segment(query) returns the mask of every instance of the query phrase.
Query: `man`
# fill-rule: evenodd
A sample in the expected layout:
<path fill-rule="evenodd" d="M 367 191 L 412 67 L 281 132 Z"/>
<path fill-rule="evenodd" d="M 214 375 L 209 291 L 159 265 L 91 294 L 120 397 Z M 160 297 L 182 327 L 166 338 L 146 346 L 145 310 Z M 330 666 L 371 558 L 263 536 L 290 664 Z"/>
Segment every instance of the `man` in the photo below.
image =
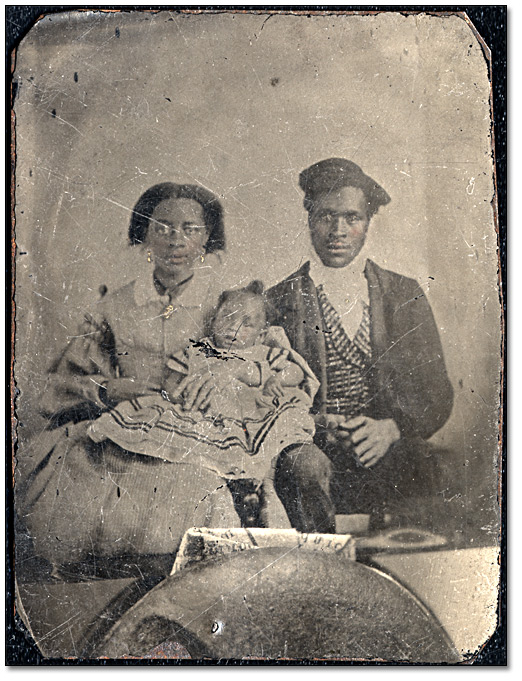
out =
<path fill-rule="evenodd" d="M 409 496 L 426 494 L 434 458 L 426 440 L 444 425 L 452 410 L 453 390 L 446 372 L 438 331 L 430 307 L 418 282 L 381 268 L 361 254 L 373 215 L 391 200 L 386 191 L 349 160 L 334 158 L 316 163 L 301 173 L 299 181 L 304 197 L 313 249 L 309 262 L 267 292 L 276 314 L 270 323 L 283 326 L 294 349 L 304 357 L 322 384 L 314 402 L 317 428 L 316 447 L 290 451 L 280 458 L 275 485 L 294 526 L 303 531 L 334 531 L 334 513 L 363 512 L 377 514 L 400 507 Z"/>

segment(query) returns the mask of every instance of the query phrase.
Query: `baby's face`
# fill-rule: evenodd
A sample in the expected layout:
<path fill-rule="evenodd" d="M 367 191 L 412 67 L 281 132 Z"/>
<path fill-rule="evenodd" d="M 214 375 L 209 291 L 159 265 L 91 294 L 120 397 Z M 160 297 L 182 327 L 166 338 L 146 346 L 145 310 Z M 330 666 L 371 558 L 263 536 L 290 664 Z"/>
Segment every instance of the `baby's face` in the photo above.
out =
<path fill-rule="evenodd" d="M 254 344 L 266 325 L 266 316 L 263 302 L 260 297 L 250 294 L 237 294 L 229 297 L 219 309 L 213 324 L 213 338 L 215 345 L 219 348 L 229 349 L 250 347 Z"/>

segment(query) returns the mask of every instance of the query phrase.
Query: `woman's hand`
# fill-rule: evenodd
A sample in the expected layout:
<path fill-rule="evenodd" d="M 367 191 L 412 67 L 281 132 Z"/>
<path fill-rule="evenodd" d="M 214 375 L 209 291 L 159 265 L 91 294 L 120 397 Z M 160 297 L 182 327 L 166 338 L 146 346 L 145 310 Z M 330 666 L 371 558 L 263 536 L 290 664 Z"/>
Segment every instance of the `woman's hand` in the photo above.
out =
<path fill-rule="evenodd" d="M 350 441 L 359 460 L 364 467 L 369 468 L 375 465 L 388 451 L 391 446 L 400 439 L 400 430 L 393 419 L 376 420 L 365 416 L 359 416 L 348 420 L 338 425 L 338 434 L 342 439 Z"/>
<path fill-rule="evenodd" d="M 204 410 L 209 406 L 212 394 L 216 390 L 220 391 L 237 381 L 248 386 L 259 386 L 260 380 L 260 370 L 257 361 L 239 359 L 233 360 L 217 360 L 209 364 L 208 368 L 204 368 L 183 379 L 177 388 L 170 395 L 170 400 L 175 401 L 181 396 L 183 400 L 183 409 L 188 410 Z"/>
<path fill-rule="evenodd" d="M 222 389 L 233 380 L 229 367 L 215 367 L 213 362 L 212 370 L 203 370 L 195 373 L 183 379 L 169 396 L 173 402 L 181 398 L 183 403 L 183 409 L 188 411 L 193 410 L 204 410 L 209 406 L 213 391 Z M 228 364 L 223 361 L 223 365 Z"/>
<path fill-rule="evenodd" d="M 117 403 L 126 400 L 130 400 L 140 396 L 151 395 L 161 392 L 160 386 L 155 384 L 131 378 L 110 378 L 104 385 L 107 401 Z"/>

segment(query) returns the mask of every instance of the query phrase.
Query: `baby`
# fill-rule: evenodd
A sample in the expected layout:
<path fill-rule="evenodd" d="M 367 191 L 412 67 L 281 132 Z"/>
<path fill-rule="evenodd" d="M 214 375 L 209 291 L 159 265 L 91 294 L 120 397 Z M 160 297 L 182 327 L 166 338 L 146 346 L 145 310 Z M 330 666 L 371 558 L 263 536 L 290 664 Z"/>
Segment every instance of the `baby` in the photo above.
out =
<path fill-rule="evenodd" d="M 272 398 L 283 398 L 285 387 L 297 387 L 304 381 L 305 373 L 299 364 L 305 365 L 301 357 L 299 363 L 291 359 L 290 346 L 281 327 L 267 328 L 267 318 L 263 293 L 263 284 L 259 281 L 254 281 L 245 288 L 223 292 L 220 297 L 211 326 L 210 338 L 192 344 L 185 352 L 182 358 L 174 356 L 167 361 L 167 366 L 172 372 L 165 384 L 168 399 L 181 401 L 186 409 L 206 409 L 210 404 L 212 392 L 230 385 L 230 381 L 234 379 L 249 387 L 256 387 L 262 395 Z M 190 362 L 192 371 L 187 375 L 187 367 Z"/>
<path fill-rule="evenodd" d="M 254 281 L 245 288 L 224 292 L 219 299 L 208 337 L 191 343 L 184 352 L 168 357 L 162 396 L 148 396 L 121 403 L 92 424 L 90 434 L 97 442 L 108 438 L 126 450 L 179 463 L 188 462 L 204 466 L 218 473 L 227 481 L 233 494 L 238 488 L 256 490 L 262 486 L 266 512 L 262 523 L 271 526 L 290 526 L 273 488 L 274 469 L 279 455 L 287 447 L 312 442 L 315 429 L 314 419 L 309 412 L 319 383 L 303 358 L 293 351 L 281 327 L 268 327 L 262 282 Z"/>

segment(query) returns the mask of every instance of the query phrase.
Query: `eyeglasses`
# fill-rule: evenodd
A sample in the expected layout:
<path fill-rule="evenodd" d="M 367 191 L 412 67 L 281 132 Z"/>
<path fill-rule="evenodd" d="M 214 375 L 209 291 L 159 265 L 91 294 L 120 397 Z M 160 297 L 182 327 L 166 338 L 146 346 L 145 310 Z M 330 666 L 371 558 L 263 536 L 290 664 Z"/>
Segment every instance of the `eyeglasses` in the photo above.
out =
<path fill-rule="evenodd" d="M 169 237 L 178 235 L 182 235 L 188 238 L 193 238 L 207 231 L 206 226 L 190 224 L 184 225 L 180 228 L 170 225 L 159 223 L 155 223 L 153 226 L 153 230 L 156 235 L 163 237 Z"/>

